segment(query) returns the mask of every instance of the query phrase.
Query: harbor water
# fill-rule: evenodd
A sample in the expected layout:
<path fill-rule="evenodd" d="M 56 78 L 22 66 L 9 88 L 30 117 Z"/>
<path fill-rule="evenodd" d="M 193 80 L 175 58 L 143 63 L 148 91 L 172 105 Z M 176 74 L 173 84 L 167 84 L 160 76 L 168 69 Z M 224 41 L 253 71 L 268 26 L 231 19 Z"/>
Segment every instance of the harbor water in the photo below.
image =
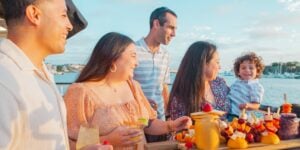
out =
<path fill-rule="evenodd" d="M 300 104 L 300 79 L 294 79 L 274 78 L 263 78 L 259 80 L 264 87 L 265 91 L 264 98 L 261 104 L 266 105 L 272 106 L 276 107 L 281 105 L 284 101 L 283 100 L 283 94 L 286 93 L 288 97 L 288 101 L 291 103 Z M 55 75 L 55 81 L 57 82 L 58 88 L 61 94 L 63 95 L 70 84 L 73 83 L 76 78 L 78 74 L 76 73 L 65 73 L 61 75 Z M 225 80 L 229 87 L 236 79 L 234 76 L 222 76 Z M 173 81 L 175 77 L 176 73 L 172 73 L 171 76 L 171 80 Z M 172 84 L 171 86 L 170 84 L 170 90 L 171 88 Z"/>

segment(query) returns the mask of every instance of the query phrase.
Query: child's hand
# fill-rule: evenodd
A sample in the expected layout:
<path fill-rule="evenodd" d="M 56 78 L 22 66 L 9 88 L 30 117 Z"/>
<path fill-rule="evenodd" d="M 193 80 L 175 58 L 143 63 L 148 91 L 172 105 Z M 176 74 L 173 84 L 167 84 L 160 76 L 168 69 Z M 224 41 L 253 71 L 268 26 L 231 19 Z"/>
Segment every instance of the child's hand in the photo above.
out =
<path fill-rule="evenodd" d="M 239 107 L 240 110 L 246 109 L 247 111 L 248 107 L 248 103 L 242 103 L 244 104 L 240 104 Z"/>

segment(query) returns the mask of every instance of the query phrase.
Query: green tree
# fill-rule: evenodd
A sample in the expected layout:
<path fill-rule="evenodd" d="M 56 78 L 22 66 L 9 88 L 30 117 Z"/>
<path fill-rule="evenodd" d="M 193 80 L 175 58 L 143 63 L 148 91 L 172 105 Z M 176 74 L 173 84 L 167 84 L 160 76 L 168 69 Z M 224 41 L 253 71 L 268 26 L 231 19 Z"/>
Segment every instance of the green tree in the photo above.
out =
<path fill-rule="evenodd" d="M 58 65 L 56 68 L 57 73 L 58 72 L 62 72 L 63 70 L 63 66 L 62 65 Z"/>

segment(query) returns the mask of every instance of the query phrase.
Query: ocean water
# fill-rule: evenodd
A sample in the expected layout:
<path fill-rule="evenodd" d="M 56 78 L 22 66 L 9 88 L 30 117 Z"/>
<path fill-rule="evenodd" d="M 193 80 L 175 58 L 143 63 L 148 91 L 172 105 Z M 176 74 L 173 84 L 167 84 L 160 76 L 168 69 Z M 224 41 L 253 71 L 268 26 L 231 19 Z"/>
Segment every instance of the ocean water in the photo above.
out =
<path fill-rule="evenodd" d="M 287 95 L 287 99 L 289 103 L 300 104 L 300 79 L 292 79 L 272 78 L 263 78 L 259 80 L 261 81 L 260 82 L 263 86 L 265 91 L 262 103 L 264 105 L 272 106 L 277 107 L 283 104 L 284 100 L 283 99 L 283 94 L 286 93 Z M 235 82 L 236 78 L 235 76 L 220 76 L 224 78 L 228 86 L 229 86 Z M 172 83 L 175 78 L 176 74 L 171 74 L 171 77 Z"/>
<path fill-rule="evenodd" d="M 271 78 L 263 78 L 259 80 L 264 87 L 265 91 L 264 98 L 262 102 L 263 105 L 267 105 L 277 107 L 281 105 L 284 101 L 283 100 L 283 94 L 286 93 L 287 95 L 288 102 L 298 104 L 300 104 L 300 79 L 291 79 Z M 54 75 L 56 83 L 57 81 L 58 88 L 62 96 L 65 92 L 68 86 L 75 80 L 78 75 L 77 73 L 66 73 L 62 75 Z M 237 79 L 233 76 L 222 76 L 225 80 L 229 86 Z M 172 82 L 175 78 L 176 74 L 172 73 L 171 76 L 171 80 Z M 171 88 L 172 84 L 171 86 L 170 84 L 170 90 Z"/>

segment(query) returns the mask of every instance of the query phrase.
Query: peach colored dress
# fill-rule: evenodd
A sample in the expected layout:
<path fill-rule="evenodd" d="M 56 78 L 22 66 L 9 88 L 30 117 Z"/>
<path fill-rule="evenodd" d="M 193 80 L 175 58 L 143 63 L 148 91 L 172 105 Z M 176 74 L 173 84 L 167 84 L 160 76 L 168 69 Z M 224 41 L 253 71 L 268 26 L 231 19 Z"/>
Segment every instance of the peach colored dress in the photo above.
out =
<path fill-rule="evenodd" d="M 152 109 L 149 103 L 144 95 L 138 82 L 134 81 L 128 81 L 128 83 L 135 98 L 136 99 L 130 100 L 124 100 L 124 103 L 117 103 L 108 105 L 105 101 L 109 101 L 108 99 L 104 99 L 94 90 L 89 86 L 86 85 L 86 83 L 75 83 L 70 86 L 64 97 L 66 105 L 67 111 L 67 118 L 68 132 L 70 144 L 71 149 L 75 149 L 77 136 L 78 136 L 79 129 L 81 124 L 86 124 L 95 127 L 99 127 L 100 135 L 105 135 L 109 133 L 117 127 L 123 125 L 127 122 L 137 121 L 141 117 L 148 119 L 155 119 L 157 116 L 156 111 Z M 136 149 L 133 147 L 114 147 L 114 149 Z"/>

